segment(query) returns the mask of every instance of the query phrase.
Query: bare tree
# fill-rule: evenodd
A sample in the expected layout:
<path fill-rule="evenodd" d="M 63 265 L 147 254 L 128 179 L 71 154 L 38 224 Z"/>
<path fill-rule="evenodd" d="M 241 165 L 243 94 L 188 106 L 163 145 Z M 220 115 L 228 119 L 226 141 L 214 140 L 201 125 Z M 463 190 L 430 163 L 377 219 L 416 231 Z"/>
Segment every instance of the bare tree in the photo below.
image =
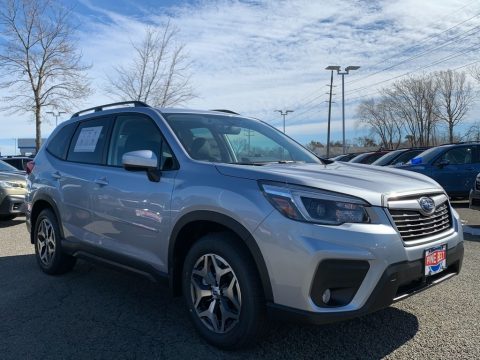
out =
<path fill-rule="evenodd" d="M 474 96 L 471 84 L 466 81 L 466 76 L 465 72 L 457 72 L 449 70 L 434 73 L 438 95 L 438 114 L 439 118 L 447 123 L 449 134 L 449 139 L 450 143 L 454 143 L 454 127 L 461 122 L 468 111 L 474 100 Z"/>
<path fill-rule="evenodd" d="M 69 110 L 75 100 L 83 98 L 90 93 L 89 83 L 84 74 L 88 67 L 81 64 L 82 54 L 77 50 L 73 37 L 75 29 L 70 22 L 71 15 L 69 10 L 53 0 L 0 0 L 0 31 L 3 36 L 2 47 L 0 54 L 0 89 L 7 89 L 8 95 L 1 99 L 7 104 L 3 109 L 16 113 L 33 112 L 35 117 L 36 133 L 36 146 L 37 152 L 41 145 L 41 134 L 42 112 L 43 107 L 50 106 L 64 110 Z"/>
<path fill-rule="evenodd" d="M 380 138 L 380 145 L 385 148 L 392 149 L 396 149 L 400 145 L 402 138 L 402 127 L 395 116 L 394 116 L 392 108 L 388 98 L 383 98 L 378 101 L 371 99 L 364 101 L 359 105 L 358 109 L 359 123 L 367 126 L 371 130 L 371 134 Z"/>
<path fill-rule="evenodd" d="M 464 138 L 465 140 L 470 141 L 480 141 L 480 123 L 479 121 L 475 121 L 477 122 L 473 123 L 466 132 Z"/>
<path fill-rule="evenodd" d="M 473 65 L 468 69 L 470 74 L 476 81 L 480 82 L 480 65 Z"/>
<path fill-rule="evenodd" d="M 190 63 L 187 58 L 184 45 L 178 44 L 175 40 L 178 34 L 178 29 L 167 23 L 163 29 L 147 27 L 145 36 L 140 43 L 132 43 L 133 51 L 133 58 L 129 66 L 118 66 L 114 68 L 114 75 L 107 76 L 108 84 L 106 88 L 108 93 L 113 94 L 121 100 L 126 101 L 135 100 L 147 102 L 159 107 L 174 106 L 185 102 L 195 97 L 191 86 L 189 73 Z"/>
<path fill-rule="evenodd" d="M 434 130 L 438 123 L 437 106 L 436 96 L 437 92 L 435 81 L 427 76 L 421 76 L 407 78 L 394 83 L 391 88 L 381 90 L 383 94 L 388 101 L 389 106 L 395 118 L 402 123 L 409 138 L 413 146 L 425 146 L 431 144 Z"/>

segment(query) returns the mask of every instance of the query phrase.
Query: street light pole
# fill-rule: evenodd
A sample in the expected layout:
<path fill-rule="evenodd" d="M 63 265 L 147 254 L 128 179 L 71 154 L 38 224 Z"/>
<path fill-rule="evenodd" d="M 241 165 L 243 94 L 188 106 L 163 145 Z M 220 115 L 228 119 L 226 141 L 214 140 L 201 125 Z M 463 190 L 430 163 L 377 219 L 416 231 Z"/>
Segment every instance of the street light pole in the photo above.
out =
<path fill-rule="evenodd" d="M 330 138 L 331 118 L 331 107 L 332 101 L 333 81 L 333 72 L 336 71 L 340 71 L 340 66 L 330 66 L 326 67 L 326 69 L 331 71 L 331 77 L 330 86 L 329 97 L 328 118 L 327 141 L 327 150 L 326 157 L 329 158 L 330 156 Z"/>
<path fill-rule="evenodd" d="M 53 111 L 49 111 L 49 112 L 46 113 L 49 114 L 50 114 L 55 117 L 56 121 L 56 127 L 58 124 L 58 118 L 59 118 L 61 114 L 65 114 L 67 112 L 59 111 L 55 114 Z"/>
<path fill-rule="evenodd" d="M 292 110 L 284 110 L 286 111 L 279 110 L 275 110 L 275 112 L 279 112 L 283 117 L 283 132 L 285 133 L 286 129 L 285 131 L 285 119 L 287 114 L 290 113 L 295 112 Z"/>
<path fill-rule="evenodd" d="M 350 73 L 348 72 L 352 70 L 357 70 L 361 67 L 357 66 L 346 66 L 345 71 L 341 72 L 340 69 L 337 70 L 337 74 L 342 76 L 342 131 L 343 143 L 342 141 L 343 147 L 343 154 L 347 153 L 346 152 L 345 130 L 345 111 L 344 90 L 344 76 Z"/>

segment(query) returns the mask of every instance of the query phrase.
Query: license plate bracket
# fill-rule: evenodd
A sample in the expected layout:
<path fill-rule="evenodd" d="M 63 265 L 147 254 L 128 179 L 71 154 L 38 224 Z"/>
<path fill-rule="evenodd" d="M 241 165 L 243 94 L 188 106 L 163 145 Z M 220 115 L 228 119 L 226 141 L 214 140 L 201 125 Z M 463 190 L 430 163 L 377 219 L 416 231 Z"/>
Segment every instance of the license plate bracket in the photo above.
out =
<path fill-rule="evenodd" d="M 424 253 L 424 276 L 431 276 L 441 272 L 447 268 L 446 256 L 447 250 L 447 244 L 443 244 L 429 249 L 426 249 Z"/>

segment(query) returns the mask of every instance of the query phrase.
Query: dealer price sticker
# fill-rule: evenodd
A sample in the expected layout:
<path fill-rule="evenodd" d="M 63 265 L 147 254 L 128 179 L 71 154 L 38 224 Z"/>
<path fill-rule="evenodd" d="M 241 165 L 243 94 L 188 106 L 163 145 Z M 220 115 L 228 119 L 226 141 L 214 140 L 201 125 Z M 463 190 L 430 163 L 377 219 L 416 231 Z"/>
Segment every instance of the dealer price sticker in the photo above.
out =
<path fill-rule="evenodd" d="M 442 271 L 447 268 L 446 257 L 446 251 L 447 247 L 446 244 L 425 250 L 425 276 L 430 276 L 438 273 Z"/>

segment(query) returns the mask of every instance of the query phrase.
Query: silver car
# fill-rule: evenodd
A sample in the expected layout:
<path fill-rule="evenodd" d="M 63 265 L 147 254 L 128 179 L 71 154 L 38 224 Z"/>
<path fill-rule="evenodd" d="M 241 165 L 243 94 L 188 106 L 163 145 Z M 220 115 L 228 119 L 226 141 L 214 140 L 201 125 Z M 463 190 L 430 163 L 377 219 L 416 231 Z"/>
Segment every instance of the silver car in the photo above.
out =
<path fill-rule="evenodd" d="M 463 257 L 462 226 L 443 189 L 432 179 L 413 172 L 322 160 L 276 129 L 261 121 L 222 111 L 202 111 L 158 109 L 139 102 L 132 102 L 133 107 L 101 106 L 78 113 L 58 127 L 40 150 L 28 178 L 27 224 L 40 268 L 48 274 L 60 274 L 72 269 L 77 258 L 92 259 L 134 271 L 160 281 L 166 279 L 173 294 L 183 296 L 194 326 L 209 343 L 224 349 L 244 347 L 256 340 L 264 329 L 266 315 L 318 324 L 351 318 L 378 310 L 459 274 Z"/>

